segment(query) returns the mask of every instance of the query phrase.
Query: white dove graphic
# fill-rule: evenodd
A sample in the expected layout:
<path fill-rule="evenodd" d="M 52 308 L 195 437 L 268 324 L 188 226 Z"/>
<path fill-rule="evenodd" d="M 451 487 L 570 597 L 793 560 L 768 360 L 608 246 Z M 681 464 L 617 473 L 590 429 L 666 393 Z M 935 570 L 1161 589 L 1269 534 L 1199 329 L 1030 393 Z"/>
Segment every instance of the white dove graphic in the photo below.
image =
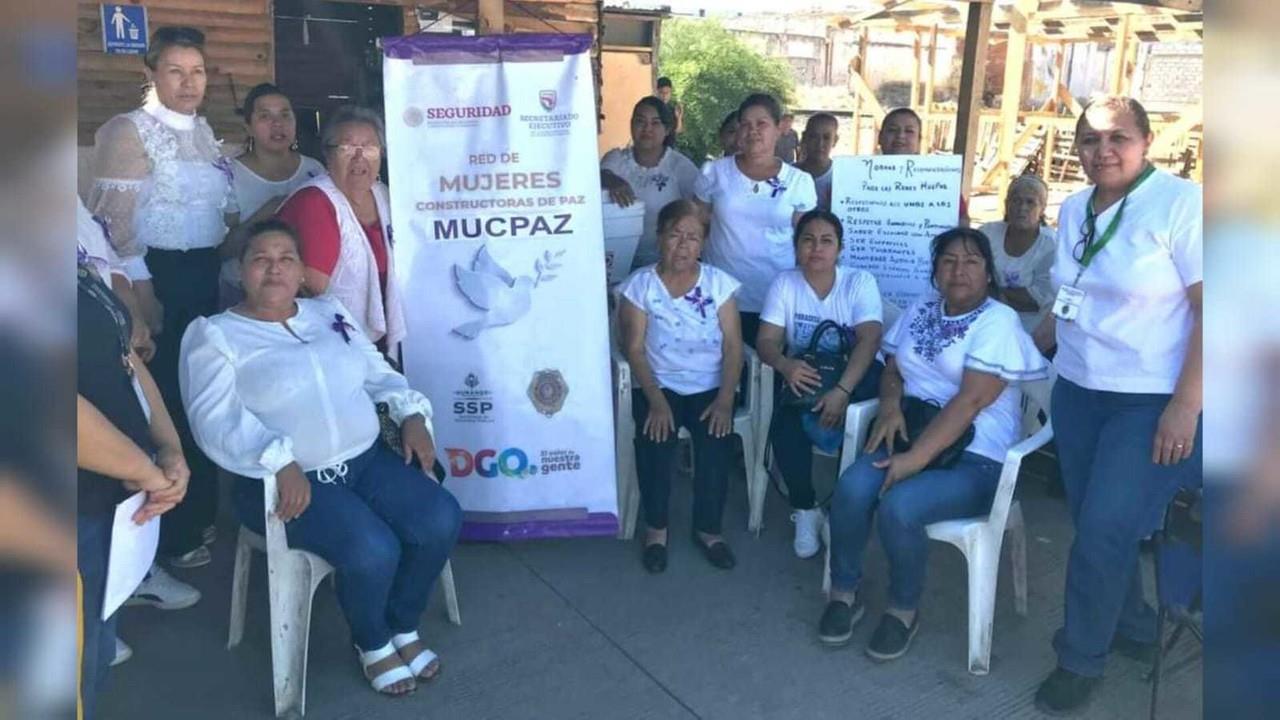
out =
<path fill-rule="evenodd" d="M 486 313 L 479 319 L 453 327 L 453 332 L 467 339 L 474 339 L 485 329 L 513 324 L 529 312 L 531 304 L 531 292 L 536 284 L 535 279 L 528 276 L 514 277 L 491 257 L 486 246 L 481 246 L 474 259 L 470 270 L 454 264 L 455 281 L 459 290 L 472 305 Z"/>

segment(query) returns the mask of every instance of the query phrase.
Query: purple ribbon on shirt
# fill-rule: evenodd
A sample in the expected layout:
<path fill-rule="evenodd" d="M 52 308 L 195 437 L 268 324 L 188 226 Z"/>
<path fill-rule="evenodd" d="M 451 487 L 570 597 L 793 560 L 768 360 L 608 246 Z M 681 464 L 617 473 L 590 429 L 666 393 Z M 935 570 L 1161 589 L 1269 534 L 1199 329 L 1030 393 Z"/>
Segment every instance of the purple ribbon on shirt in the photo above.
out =
<path fill-rule="evenodd" d="M 234 184 L 234 175 L 230 164 L 230 160 L 225 156 L 218 156 L 220 157 L 211 164 L 223 173 L 229 184 Z"/>
<path fill-rule="evenodd" d="M 696 286 L 693 292 L 684 296 L 684 300 L 692 304 L 695 310 L 697 310 L 702 318 L 706 319 L 706 308 L 713 303 L 713 299 L 709 296 L 703 296 L 701 286 Z"/>
<path fill-rule="evenodd" d="M 775 198 L 782 192 L 786 191 L 787 186 L 782 183 L 779 178 L 775 176 L 765 181 L 772 189 L 770 197 Z"/>
<path fill-rule="evenodd" d="M 343 315 L 339 313 L 334 313 L 335 322 L 330 326 L 334 331 L 340 333 L 346 343 L 350 345 L 351 339 L 348 331 L 354 331 L 356 328 L 347 322 Z"/>

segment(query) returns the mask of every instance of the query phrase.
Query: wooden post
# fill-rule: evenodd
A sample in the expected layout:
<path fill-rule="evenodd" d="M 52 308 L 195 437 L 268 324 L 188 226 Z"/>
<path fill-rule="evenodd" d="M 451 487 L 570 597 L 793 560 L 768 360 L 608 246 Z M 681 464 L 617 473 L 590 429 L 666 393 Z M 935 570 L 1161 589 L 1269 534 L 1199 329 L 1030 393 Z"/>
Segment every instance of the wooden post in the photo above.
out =
<path fill-rule="evenodd" d="M 1114 65 L 1110 67 L 1111 73 L 1108 87 L 1111 94 L 1117 95 L 1122 93 L 1128 60 L 1131 22 L 1131 16 L 1125 13 L 1122 17 L 1112 54 L 1114 55 L 1116 61 Z"/>
<path fill-rule="evenodd" d="M 505 21 L 504 12 L 504 0 L 478 0 L 477 6 L 478 18 L 478 34 L 482 35 L 503 34 Z"/>
<path fill-rule="evenodd" d="M 938 30 L 938 25 L 934 24 L 931 31 L 927 60 L 928 60 L 928 70 L 925 79 L 925 85 L 924 96 L 922 100 L 922 141 L 929 143 L 922 146 L 922 151 L 927 153 L 932 151 L 931 117 L 936 77 Z"/>
<path fill-rule="evenodd" d="M 1008 180 L 1015 151 L 1015 138 L 1019 135 L 1017 126 L 1022 95 L 1022 84 L 1027 52 L 1027 30 L 1031 15 L 1038 6 L 1037 0 L 1017 0 L 1010 14 L 1011 23 L 1008 31 L 1007 52 L 1005 61 L 1004 84 L 1002 95 L 999 150 L 996 171 L 990 175 L 995 183 L 999 183 L 1001 179 Z"/>
<path fill-rule="evenodd" d="M 1041 165 L 1041 174 L 1047 185 L 1051 178 L 1051 167 L 1055 154 L 1057 127 L 1055 123 L 1046 123 L 1046 131 L 1045 144 L 1043 150 L 1043 159 Z"/>
<path fill-rule="evenodd" d="M 920 34 L 917 30 L 914 34 L 913 53 L 913 71 L 910 97 L 908 105 L 913 108 L 917 108 L 922 76 L 922 39 Z"/>
<path fill-rule="evenodd" d="M 862 114 L 863 106 L 861 94 L 855 92 L 854 128 L 853 141 L 854 154 L 862 154 L 861 146 L 862 124 Z M 858 61 L 857 74 L 865 80 L 867 69 L 867 63 L 869 43 L 869 30 L 864 27 L 861 32 L 859 39 Z M 856 82 L 850 87 L 856 87 Z"/>
<path fill-rule="evenodd" d="M 961 194 L 967 197 L 971 190 L 973 170 L 976 162 L 979 125 L 984 85 L 984 74 L 992 15 L 992 3 L 983 1 L 971 1 L 968 6 L 968 17 L 964 41 L 963 61 L 955 129 L 954 152 L 964 156 Z"/>

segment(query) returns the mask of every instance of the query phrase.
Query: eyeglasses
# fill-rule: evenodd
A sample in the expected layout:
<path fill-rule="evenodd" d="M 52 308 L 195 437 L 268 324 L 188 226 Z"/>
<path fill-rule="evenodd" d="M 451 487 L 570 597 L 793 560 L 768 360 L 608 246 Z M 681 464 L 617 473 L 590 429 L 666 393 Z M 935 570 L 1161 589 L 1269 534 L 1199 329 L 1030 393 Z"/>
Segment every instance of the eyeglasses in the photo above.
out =
<path fill-rule="evenodd" d="M 1087 217 L 1082 224 L 1080 230 L 1081 237 L 1075 244 L 1072 249 L 1072 256 L 1078 262 L 1083 262 L 1084 254 L 1088 247 L 1094 243 L 1096 231 L 1096 222 L 1091 222 Z"/>
<path fill-rule="evenodd" d="M 375 145 L 360 145 L 339 144 L 327 146 L 329 149 L 334 151 L 340 156 L 346 158 L 352 158 L 359 152 L 366 158 L 371 159 L 379 157 L 382 151 L 382 147 Z"/>

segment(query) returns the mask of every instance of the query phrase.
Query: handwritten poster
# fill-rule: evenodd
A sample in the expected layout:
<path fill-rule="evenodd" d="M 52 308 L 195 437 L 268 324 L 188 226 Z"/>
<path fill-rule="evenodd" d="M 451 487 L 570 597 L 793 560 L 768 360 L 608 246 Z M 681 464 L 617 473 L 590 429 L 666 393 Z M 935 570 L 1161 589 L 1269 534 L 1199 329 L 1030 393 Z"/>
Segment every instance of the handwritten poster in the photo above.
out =
<path fill-rule="evenodd" d="M 959 224 L 962 157 L 957 155 L 878 156 L 842 156 L 834 158 L 832 210 L 841 220 L 844 230 L 844 244 L 840 264 L 868 270 L 877 278 L 883 298 L 904 308 L 929 289 L 931 269 L 930 242 L 938 234 Z"/>

